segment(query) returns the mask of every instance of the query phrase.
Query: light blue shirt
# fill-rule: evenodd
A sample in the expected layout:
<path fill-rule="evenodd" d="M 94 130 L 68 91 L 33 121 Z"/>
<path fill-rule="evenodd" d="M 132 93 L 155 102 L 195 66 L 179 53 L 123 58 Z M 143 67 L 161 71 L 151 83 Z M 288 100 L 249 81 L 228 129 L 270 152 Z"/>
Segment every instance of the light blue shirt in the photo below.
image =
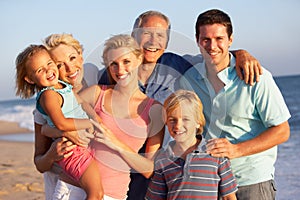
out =
<path fill-rule="evenodd" d="M 65 118 L 73 118 L 84 119 L 88 119 L 88 115 L 86 113 L 82 108 L 81 104 L 79 104 L 74 93 L 72 89 L 72 85 L 69 84 L 65 82 L 59 80 L 59 82 L 65 87 L 61 89 L 56 89 L 52 87 L 47 87 L 41 90 L 37 95 L 36 100 L 37 100 L 36 105 L 37 110 L 42 114 L 45 120 L 47 120 L 48 125 L 52 127 L 56 127 L 51 119 L 45 112 L 41 106 L 39 102 L 39 99 L 42 93 L 47 90 L 52 90 L 58 93 L 62 96 L 63 100 L 63 104 L 61 108 Z"/>
<path fill-rule="evenodd" d="M 235 68 L 235 59 L 232 55 L 230 66 L 218 73 L 218 78 L 226 85 L 216 94 L 206 75 L 206 70 L 204 62 L 198 64 L 188 70 L 180 80 L 180 86 L 181 88 L 195 91 L 203 103 L 204 114 L 206 119 L 206 125 L 204 131 L 204 135 L 206 139 L 215 138 L 226 138 L 232 143 L 239 143 L 243 141 L 249 140 L 257 136 L 270 127 L 278 125 L 286 121 L 290 118 L 290 114 L 280 91 L 273 79 L 271 73 L 265 69 L 263 75 L 260 76 L 260 81 L 253 86 L 247 85 L 237 76 Z M 230 160 L 232 168 L 239 185 L 240 186 L 254 184 L 269 180 L 274 179 L 274 165 L 277 155 L 277 146 L 263 152 Z"/>

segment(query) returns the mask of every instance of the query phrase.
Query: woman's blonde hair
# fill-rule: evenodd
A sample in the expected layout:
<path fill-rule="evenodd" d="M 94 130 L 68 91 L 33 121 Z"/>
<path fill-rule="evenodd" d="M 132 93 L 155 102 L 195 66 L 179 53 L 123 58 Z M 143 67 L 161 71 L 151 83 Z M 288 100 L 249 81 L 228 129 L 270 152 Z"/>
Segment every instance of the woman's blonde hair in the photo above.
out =
<path fill-rule="evenodd" d="M 25 82 L 25 77 L 28 76 L 27 68 L 27 64 L 28 60 L 32 58 L 33 56 L 42 51 L 46 51 L 48 53 L 47 49 L 42 45 L 32 45 L 34 44 L 30 45 L 26 48 L 20 53 L 18 55 L 15 62 L 16 68 L 16 95 L 20 96 L 22 98 L 29 98 L 33 96 L 36 92 L 40 91 L 40 88 L 35 84 L 29 84 L 26 80 Z"/>
<path fill-rule="evenodd" d="M 132 36 L 124 34 L 120 34 L 118 35 L 112 36 L 112 37 L 105 41 L 104 45 L 103 56 L 102 54 L 103 63 L 106 67 L 107 73 L 109 76 L 110 82 L 113 84 L 115 84 L 114 80 L 113 80 L 109 71 L 108 68 L 109 65 L 107 55 L 110 50 L 125 47 L 129 49 L 132 53 L 138 57 L 143 55 L 143 52 L 140 47 L 136 41 Z"/>
<path fill-rule="evenodd" d="M 196 135 L 202 134 L 205 123 L 205 118 L 203 112 L 203 106 L 201 101 L 197 95 L 192 91 L 184 90 L 178 90 L 170 95 L 165 101 L 164 103 L 164 107 L 166 116 L 168 115 L 181 105 L 179 104 L 184 101 L 188 101 L 188 103 L 194 108 L 192 109 L 194 112 L 190 114 L 193 115 L 196 121 L 200 126 L 197 131 Z"/>
<path fill-rule="evenodd" d="M 79 42 L 79 41 L 74 38 L 71 34 L 61 33 L 63 34 L 52 34 L 45 38 L 44 43 L 44 44 L 49 51 L 50 51 L 55 48 L 61 44 L 67 45 L 68 46 L 72 46 L 78 53 L 82 55 L 83 51 L 83 47 Z"/>

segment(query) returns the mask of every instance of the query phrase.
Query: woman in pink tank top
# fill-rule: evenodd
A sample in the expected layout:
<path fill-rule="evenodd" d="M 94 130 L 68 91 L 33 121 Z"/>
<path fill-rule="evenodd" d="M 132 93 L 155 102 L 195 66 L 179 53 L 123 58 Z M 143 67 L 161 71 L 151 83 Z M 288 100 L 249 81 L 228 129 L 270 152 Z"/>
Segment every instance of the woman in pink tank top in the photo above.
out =
<path fill-rule="evenodd" d="M 81 95 L 87 102 L 93 106 L 95 110 L 102 120 L 102 125 L 94 124 L 99 129 L 93 144 L 98 162 L 105 196 L 115 199 L 126 199 L 126 195 L 130 179 L 130 169 L 133 169 L 149 178 L 152 174 L 154 166 L 153 160 L 156 153 L 162 145 L 164 130 L 164 124 L 162 118 L 162 107 L 160 103 L 148 97 L 138 89 L 138 71 L 143 59 L 142 51 L 134 39 L 128 35 L 116 35 L 106 41 L 103 53 L 103 61 L 109 73 L 112 83 L 110 86 L 102 86 L 96 85 L 89 88 L 82 92 Z M 138 154 L 138 150 L 142 147 L 147 138 L 145 155 Z"/>

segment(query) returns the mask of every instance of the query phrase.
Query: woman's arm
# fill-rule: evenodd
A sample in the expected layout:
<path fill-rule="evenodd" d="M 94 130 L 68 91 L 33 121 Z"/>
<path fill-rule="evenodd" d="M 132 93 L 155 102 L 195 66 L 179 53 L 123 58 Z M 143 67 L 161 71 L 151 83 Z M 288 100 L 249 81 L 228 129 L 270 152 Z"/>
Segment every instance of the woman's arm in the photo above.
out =
<path fill-rule="evenodd" d="M 101 119 L 97 114 L 93 108 L 94 104 L 93 106 L 92 104 L 87 102 L 79 95 L 75 94 L 76 97 L 79 104 L 80 103 L 82 107 L 82 108 L 87 114 L 89 117 L 90 118 L 94 120 L 95 121 L 99 121 L 97 122 L 101 123 Z M 91 96 L 93 95 L 88 95 Z"/>
<path fill-rule="evenodd" d="M 149 114 L 150 120 L 148 137 L 146 145 L 146 157 L 152 160 L 154 160 L 154 158 L 156 154 L 161 147 L 163 142 L 165 129 L 165 125 L 163 117 L 163 107 L 160 103 L 156 101 L 151 107 Z"/>
<path fill-rule="evenodd" d="M 87 112 L 91 119 L 100 123 L 102 122 L 102 121 L 99 115 L 95 112 L 94 108 L 97 101 L 100 93 L 101 91 L 101 87 L 98 85 L 93 85 L 89 87 L 80 92 L 79 97 L 83 103 L 82 102 L 83 109 Z"/>
<path fill-rule="evenodd" d="M 101 89 L 99 85 L 93 85 L 89 87 L 80 92 L 80 94 L 79 95 L 82 100 L 88 104 L 89 104 L 93 109 L 95 105 L 101 91 Z"/>
<path fill-rule="evenodd" d="M 54 162 L 59 160 L 63 158 L 69 157 L 72 153 L 72 149 L 76 147 L 73 143 L 69 141 L 65 138 L 60 138 L 54 141 L 52 139 L 41 134 L 41 131 L 42 125 L 36 123 L 34 124 L 35 130 L 35 143 L 34 162 L 36 167 L 38 171 L 42 173 L 48 171 L 52 168 Z"/>

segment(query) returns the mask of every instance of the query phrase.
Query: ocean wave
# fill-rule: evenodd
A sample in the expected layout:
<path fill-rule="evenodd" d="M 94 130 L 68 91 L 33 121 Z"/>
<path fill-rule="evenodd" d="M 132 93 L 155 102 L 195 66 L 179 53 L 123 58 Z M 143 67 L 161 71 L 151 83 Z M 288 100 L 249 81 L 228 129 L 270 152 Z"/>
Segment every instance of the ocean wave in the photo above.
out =
<path fill-rule="evenodd" d="M 4 103 L 1 107 L 0 112 L 0 120 L 5 121 L 13 122 L 17 122 L 20 126 L 21 127 L 26 128 L 33 131 L 34 130 L 33 111 L 35 108 L 35 104 L 24 105 L 20 105 L 22 104 L 22 101 L 20 101 L 18 105 L 5 106 Z"/>

